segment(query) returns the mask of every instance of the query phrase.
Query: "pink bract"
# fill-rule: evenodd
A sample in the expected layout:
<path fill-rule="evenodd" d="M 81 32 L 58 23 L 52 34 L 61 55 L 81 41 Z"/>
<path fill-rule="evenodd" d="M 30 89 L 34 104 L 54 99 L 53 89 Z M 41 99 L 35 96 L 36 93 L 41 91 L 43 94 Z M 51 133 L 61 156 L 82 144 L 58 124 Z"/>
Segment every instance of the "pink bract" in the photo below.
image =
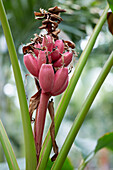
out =
<path fill-rule="evenodd" d="M 38 78 L 39 72 L 38 62 L 36 58 L 32 56 L 34 55 L 31 54 L 28 54 L 24 55 L 24 63 L 29 72 L 34 76 Z"/>
<path fill-rule="evenodd" d="M 61 57 L 55 62 L 54 62 L 53 66 L 56 67 L 58 67 L 65 66 L 65 67 L 69 65 L 72 60 L 72 57 L 73 53 L 71 52 L 65 52 L 62 57 Z"/>
<path fill-rule="evenodd" d="M 35 48 L 39 48 L 40 50 L 41 46 L 38 42 L 38 44 L 35 44 L 34 47 L 34 52 L 37 57 L 38 57 L 39 51 L 39 50 Z"/>
<path fill-rule="evenodd" d="M 50 92 L 52 90 L 54 82 L 54 72 L 53 68 L 51 64 L 42 64 L 39 74 L 39 81 L 41 88 L 43 91 L 44 92 Z"/>
<path fill-rule="evenodd" d="M 50 53 L 52 51 L 53 47 L 53 38 L 51 36 L 47 35 L 43 37 L 42 45 L 43 47 L 47 47 L 47 49 Z"/>
<path fill-rule="evenodd" d="M 55 96 L 59 95 L 65 91 L 68 85 L 68 81 L 70 81 L 68 79 L 70 78 L 68 78 L 65 83 L 58 92 L 54 92 L 50 94 L 53 96 Z"/>
<path fill-rule="evenodd" d="M 63 89 L 65 90 L 66 85 L 67 87 L 68 73 L 68 69 L 66 68 L 62 68 L 58 70 L 55 75 L 53 88 L 51 92 L 52 95 L 54 96 L 61 93 Z"/>
<path fill-rule="evenodd" d="M 39 51 L 38 59 L 36 60 L 38 60 L 39 68 L 40 69 L 42 64 L 46 64 L 46 51 Z"/>
<path fill-rule="evenodd" d="M 62 40 L 56 40 L 54 46 L 55 49 L 57 47 L 58 48 L 60 53 L 63 53 L 64 49 L 64 44 Z"/>

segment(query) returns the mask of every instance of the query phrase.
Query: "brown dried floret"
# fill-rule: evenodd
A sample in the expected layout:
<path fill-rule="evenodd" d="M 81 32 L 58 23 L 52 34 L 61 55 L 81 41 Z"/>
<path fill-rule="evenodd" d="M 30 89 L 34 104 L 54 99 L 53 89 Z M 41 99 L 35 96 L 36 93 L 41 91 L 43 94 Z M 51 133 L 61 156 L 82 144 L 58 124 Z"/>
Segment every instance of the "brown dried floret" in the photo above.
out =
<path fill-rule="evenodd" d="M 66 10 L 60 8 L 60 7 L 54 6 L 56 7 L 49 8 L 48 11 L 55 14 L 59 14 L 61 12 L 66 12 Z"/>
<path fill-rule="evenodd" d="M 34 10 L 34 15 L 39 17 L 44 16 L 44 14 L 39 12 L 35 12 Z"/>
<path fill-rule="evenodd" d="M 51 20 L 56 21 L 58 21 L 59 23 L 64 20 L 60 17 L 60 16 L 55 14 L 51 14 Z"/>
<path fill-rule="evenodd" d="M 47 25 L 43 25 L 38 28 L 40 29 L 47 29 Z"/>
<path fill-rule="evenodd" d="M 33 42 L 34 43 L 29 43 L 24 46 L 23 47 L 22 49 L 23 51 L 24 56 L 27 52 L 28 53 L 32 52 L 34 47 L 33 47 L 35 43 Z"/>
<path fill-rule="evenodd" d="M 49 35 L 51 34 L 54 38 L 55 40 L 58 39 L 58 33 L 60 32 L 59 28 L 57 31 L 56 28 L 57 28 L 59 23 L 63 20 L 59 15 L 60 12 L 65 12 L 67 11 L 56 6 L 55 7 L 49 8 L 48 11 L 44 10 L 45 9 L 40 9 L 40 12 L 34 12 L 35 18 L 36 19 L 40 20 L 44 19 L 46 20 L 42 21 L 42 26 L 39 27 L 39 29 L 45 29 L 47 30 L 47 34 Z"/>
<path fill-rule="evenodd" d="M 52 32 L 52 36 L 56 39 L 58 39 L 58 34 L 60 33 L 60 29 L 59 29 L 57 30 L 56 30 Z"/>
<path fill-rule="evenodd" d="M 30 39 L 32 40 L 31 41 L 35 43 L 39 43 L 37 42 L 42 43 L 42 36 L 41 38 L 38 34 L 34 34 L 35 37 Z"/>
<path fill-rule="evenodd" d="M 70 48 L 74 49 L 75 48 L 75 44 L 73 42 L 69 41 L 64 41 L 64 43 L 66 43 Z"/>
<path fill-rule="evenodd" d="M 51 20 L 51 19 L 47 19 L 43 21 L 42 20 L 42 24 L 53 24 L 56 28 L 58 25 L 58 23 L 54 21 Z"/>

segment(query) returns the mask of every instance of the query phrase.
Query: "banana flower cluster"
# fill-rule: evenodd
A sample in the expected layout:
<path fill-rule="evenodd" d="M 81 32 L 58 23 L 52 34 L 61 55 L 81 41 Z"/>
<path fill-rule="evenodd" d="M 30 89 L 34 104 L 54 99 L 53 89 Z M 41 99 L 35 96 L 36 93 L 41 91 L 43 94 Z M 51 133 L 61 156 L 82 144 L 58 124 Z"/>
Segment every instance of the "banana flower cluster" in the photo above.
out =
<path fill-rule="evenodd" d="M 68 84 L 68 68 L 65 66 L 68 66 L 70 63 L 72 59 L 73 53 L 68 51 L 66 53 L 64 50 L 64 44 L 62 40 L 57 40 L 54 42 L 52 37 L 49 35 L 47 35 L 43 37 L 43 39 L 42 44 L 38 43 L 34 45 L 34 54 L 30 53 L 25 54 L 24 57 L 24 61 L 25 65 L 29 72 L 39 80 L 39 83 L 43 93 L 50 93 L 51 96 L 55 96 L 61 94 L 66 88 Z"/>
<path fill-rule="evenodd" d="M 69 65 L 72 60 L 73 53 L 68 50 L 66 52 L 65 48 L 65 44 L 62 40 L 58 39 L 55 41 L 51 35 L 44 35 L 42 38 L 42 42 L 34 43 L 32 52 L 29 52 L 24 55 L 24 63 L 29 72 L 39 81 L 39 83 L 41 90 L 40 102 L 36 112 L 35 125 L 34 136 L 37 153 L 37 162 L 39 161 L 39 157 L 41 149 L 43 132 L 46 114 L 49 99 L 51 96 L 55 96 L 61 94 L 65 90 L 68 85 L 68 70 L 67 66 Z"/>

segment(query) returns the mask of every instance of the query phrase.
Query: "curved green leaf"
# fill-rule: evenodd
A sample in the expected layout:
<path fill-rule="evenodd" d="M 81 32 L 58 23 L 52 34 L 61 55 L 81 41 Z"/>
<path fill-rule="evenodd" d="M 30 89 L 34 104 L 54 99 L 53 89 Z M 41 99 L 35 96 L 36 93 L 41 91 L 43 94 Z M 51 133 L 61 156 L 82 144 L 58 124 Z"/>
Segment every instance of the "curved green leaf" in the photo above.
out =
<path fill-rule="evenodd" d="M 113 151 L 113 132 L 109 132 L 111 133 L 107 133 L 103 135 L 103 136 L 98 139 L 97 144 L 95 149 L 95 153 L 101 149 L 105 147 L 106 147 Z"/>
<path fill-rule="evenodd" d="M 1 121 L 0 119 L 0 140 L 5 154 L 7 162 L 8 162 L 9 169 L 18 170 L 19 170 L 19 167 L 17 163 L 15 155 L 9 140 L 5 130 Z"/>
<path fill-rule="evenodd" d="M 106 148 L 104 147 L 108 148 L 113 151 L 113 132 L 109 132 L 111 133 L 107 133 L 105 134 L 96 141 L 95 141 L 96 143 L 95 147 L 93 144 L 94 149 L 91 151 L 89 152 L 91 153 L 87 152 L 86 152 L 83 158 L 83 161 L 79 168 L 79 170 L 80 170 L 84 169 L 87 164 L 95 155 L 95 154 L 103 148 Z M 79 151 L 80 149 L 83 156 L 84 152 L 83 151 L 85 147 L 84 145 L 83 147 L 84 143 L 84 138 L 82 141 L 82 145 L 78 142 L 75 141 L 75 145 L 79 148 Z"/>

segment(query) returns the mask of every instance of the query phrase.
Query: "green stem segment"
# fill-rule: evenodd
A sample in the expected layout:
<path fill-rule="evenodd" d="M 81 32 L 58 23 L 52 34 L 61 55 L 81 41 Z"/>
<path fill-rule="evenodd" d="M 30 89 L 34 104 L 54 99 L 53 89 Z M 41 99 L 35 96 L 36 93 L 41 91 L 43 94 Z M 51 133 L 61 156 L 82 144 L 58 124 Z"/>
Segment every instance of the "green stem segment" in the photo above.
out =
<path fill-rule="evenodd" d="M 69 133 L 68 134 L 68 135 L 58 156 L 57 159 L 54 164 L 52 168 L 52 170 L 56 170 L 62 167 L 63 164 L 70 149 L 80 128 L 90 108 L 92 103 L 94 100 L 99 90 L 108 74 L 110 70 L 113 65 L 113 50 L 110 56 L 104 66 L 99 76 L 91 90 L 86 100 L 83 105 L 81 110 L 77 116 Z"/>
<path fill-rule="evenodd" d="M 27 170 L 36 169 L 36 163 L 37 165 L 36 156 L 36 152 L 34 140 L 32 131 L 30 119 L 28 109 L 25 92 L 24 87 L 20 70 L 19 66 L 16 52 L 13 40 L 10 29 L 6 15 L 5 10 L 3 5 L 2 0 L 0 0 L 0 18 L 4 33 L 6 39 L 9 52 L 12 65 L 15 78 L 16 85 L 19 99 L 21 111 L 22 120 L 24 133 L 25 149 L 26 164 L 26 168 Z"/>
<path fill-rule="evenodd" d="M 39 157 L 42 143 L 42 139 L 44 127 L 46 115 L 46 113 L 48 105 L 48 101 L 50 97 L 51 96 L 47 94 L 42 92 L 41 95 L 39 107 L 37 109 L 36 116 L 35 131 L 35 135 L 34 133 L 35 137 L 35 142 L 37 154 L 37 162 L 39 161 Z"/>
<path fill-rule="evenodd" d="M 16 159 L 15 155 L 9 140 L 5 130 L 1 121 L 0 119 L 0 140 L 5 154 L 7 162 L 9 166 L 9 169 L 18 170 L 19 170 L 19 169 Z"/>
<path fill-rule="evenodd" d="M 97 24 L 91 36 L 85 49 L 81 55 L 81 56 L 77 65 L 76 66 L 74 73 L 66 90 L 63 96 L 62 97 L 56 112 L 55 121 L 55 133 L 57 134 L 59 128 L 62 120 L 63 118 L 68 105 L 74 90 L 80 76 L 88 58 L 89 54 L 90 54 L 95 42 L 98 35 L 103 25 L 106 20 L 107 16 L 107 12 L 109 8 L 109 6 L 108 4 L 104 11 Z M 51 137 L 50 136 L 50 132 L 48 131 L 47 135 L 44 142 L 43 146 L 41 150 L 40 163 L 39 169 L 45 169 L 51 151 L 52 145 Z"/>

